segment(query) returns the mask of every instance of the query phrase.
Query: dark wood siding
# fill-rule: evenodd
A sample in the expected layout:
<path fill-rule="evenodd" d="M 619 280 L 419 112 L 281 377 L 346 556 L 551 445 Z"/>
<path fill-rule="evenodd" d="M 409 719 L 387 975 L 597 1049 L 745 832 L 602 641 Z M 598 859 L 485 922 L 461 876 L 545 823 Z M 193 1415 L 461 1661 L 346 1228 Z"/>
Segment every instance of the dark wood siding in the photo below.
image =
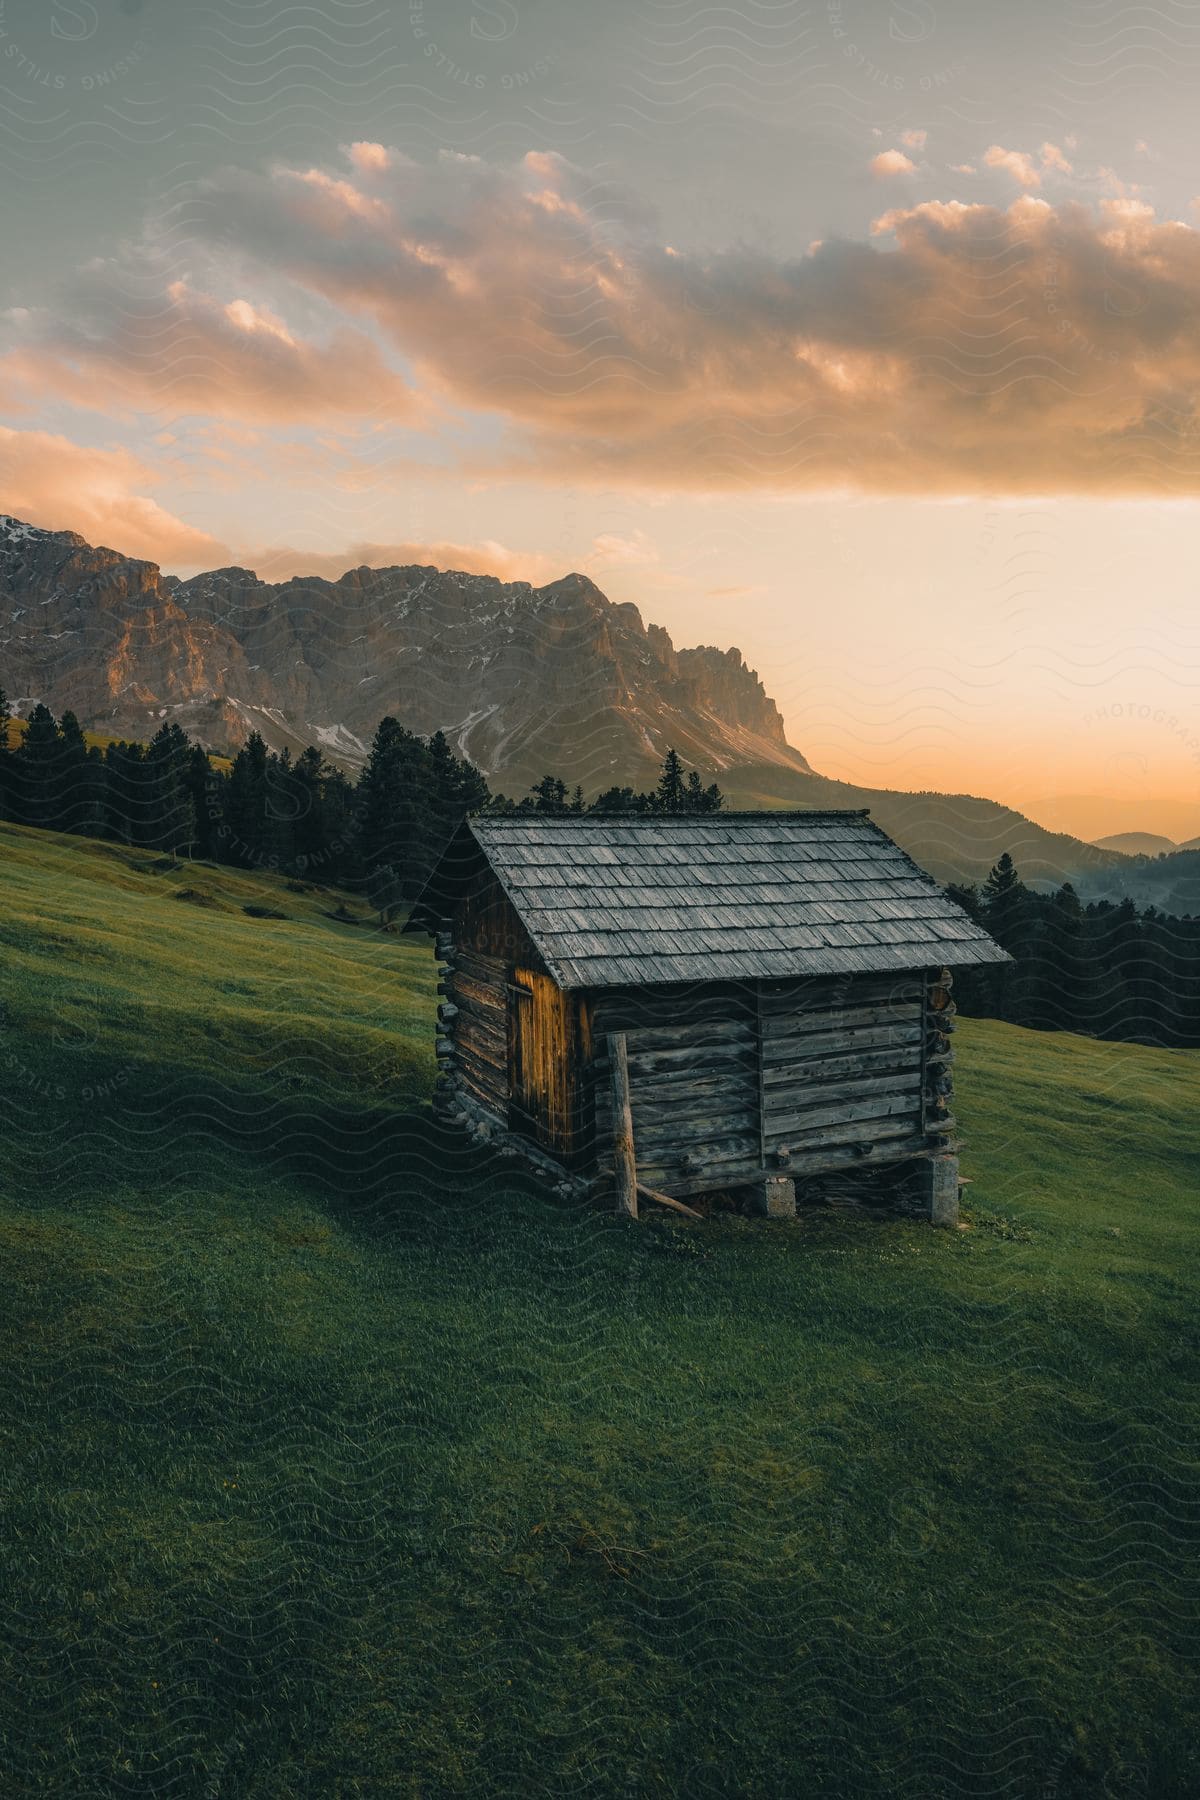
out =
<path fill-rule="evenodd" d="M 608 1030 L 626 1031 L 636 1152 L 640 1178 L 669 1193 L 685 1194 L 738 1184 L 783 1168 L 803 1178 L 867 1159 L 882 1163 L 921 1150 L 925 988 L 922 975 L 860 977 L 670 989 L 614 990 L 595 997 L 594 1008 L 598 1051 Z M 598 1162 L 607 1169 L 609 1131 L 606 1066 L 600 1056 L 595 1080 Z"/>
<path fill-rule="evenodd" d="M 752 1017 L 707 1017 L 664 1018 L 659 1008 L 660 1023 L 644 1023 L 626 1031 L 635 1148 L 640 1179 L 669 1193 L 694 1192 L 748 1181 L 761 1167 L 756 1025 Z M 604 1014 L 597 1002 L 596 1139 L 600 1166 L 610 1167 L 611 1116 L 601 1024 Z M 708 1012 L 708 1006 L 693 1006 L 690 1011 Z"/>
<path fill-rule="evenodd" d="M 446 998 L 455 1010 L 450 1023 L 442 1028 L 453 1047 L 453 1066 L 468 1096 L 506 1128 L 510 1121 L 509 1010 L 509 974 L 515 957 L 536 964 L 537 958 L 527 934 L 496 877 L 486 869 L 457 903 L 452 928 L 452 970 L 446 985 Z"/>
<path fill-rule="evenodd" d="M 455 944 L 499 959 L 509 965 L 519 962 L 526 967 L 542 970 L 544 965 L 540 956 L 499 881 L 490 870 L 484 870 L 457 904 L 452 933 Z"/>
<path fill-rule="evenodd" d="M 812 981 L 761 984 L 760 1007 L 763 1154 L 767 1166 L 778 1166 L 782 1152 L 798 1172 L 845 1161 L 839 1150 L 885 1158 L 893 1146 L 915 1139 L 921 1131 L 924 986 L 919 976 L 861 977 L 838 982 Z"/>
<path fill-rule="evenodd" d="M 502 1123 L 508 1124 L 509 1097 L 506 965 L 500 959 L 463 948 L 457 952 L 451 998 L 457 1009 L 453 1032 L 456 1069 L 470 1095 Z"/>

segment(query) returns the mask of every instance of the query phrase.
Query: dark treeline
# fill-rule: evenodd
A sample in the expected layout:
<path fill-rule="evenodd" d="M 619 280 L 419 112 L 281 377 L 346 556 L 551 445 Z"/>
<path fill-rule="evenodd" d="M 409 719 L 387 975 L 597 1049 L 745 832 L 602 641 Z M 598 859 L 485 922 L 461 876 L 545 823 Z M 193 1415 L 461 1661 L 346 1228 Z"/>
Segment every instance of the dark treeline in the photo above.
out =
<path fill-rule="evenodd" d="M 1012 965 L 960 970 L 955 977 L 955 997 L 964 1012 L 997 1018 L 1033 1028 L 1077 1032 L 1102 1038 L 1176 1047 L 1200 1045 L 1200 918 L 1171 916 L 1150 908 L 1141 913 L 1132 901 L 1101 900 L 1084 905 L 1069 883 L 1049 895 L 1026 887 L 1006 852 L 981 887 L 951 886 L 948 891 L 1016 960 Z"/>
<path fill-rule="evenodd" d="M 40 704 L 18 735 L 0 689 L 0 817 L 36 827 L 124 843 L 163 855 L 263 870 L 354 889 L 384 915 L 412 900 L 457 824 L 468 812 L 677 814 L 720 810 L 723 796 L 669 751 L 653 791 L 613 786 L 588 807 L 581 791 L 548 774 L 519 802 L 491 793 L 481 772 L 453 753 L 441 732 L 424 740 L 389 717 L 380 722 L 364 768 L 355 782 L 311 746 L 298 756 L 270 750 L 255 732 L 225 769 L 175 724 L 163 724 L 148 744 L 118 742 L 90 748 L 72 712 L 57 720 Z M 1172 1046 L 1200 1046 L 1200 920 L 1104 899 L 1084 905 L 1069 884 L 1050 895 L 1025 887 L 1006 853 L 981 887 L 951 886 L 949 893 L 1015 957 L 1013 965 L 958 971 L 955 992 L 963 1011 L 1037 1028 Z"/>
<path fill-rule="evenodd" d="M 355 782 L 311 746 L 294 759 L 288 750 L 276 753 L 254 732 L 226 770 L 176 724 L 163 724 L 148 744 L 120 742 L 90 748 L 73 712 L 57 720 L 43 704 L 35 705 L 21 734 L 0 689 L 0 817 L 25 825 L 128 844 L 159 854 L 281 873 L 356 889 L 385 913 L 413 898 L 458 824 L 469 811 L 557 814 L 595 810 L 659 814 L 715 811 L 722 805 L 721 792 L 685 770 L 675 750 L 668 752 L 655 790 L 612 789 L 586 809 L 582 792 L 547 774 L 520 802 L 493 795 L 477 768 L 453 754 L 442 732 L 422 739 L 389 716 L 380 722 L 362 773 Z"/>

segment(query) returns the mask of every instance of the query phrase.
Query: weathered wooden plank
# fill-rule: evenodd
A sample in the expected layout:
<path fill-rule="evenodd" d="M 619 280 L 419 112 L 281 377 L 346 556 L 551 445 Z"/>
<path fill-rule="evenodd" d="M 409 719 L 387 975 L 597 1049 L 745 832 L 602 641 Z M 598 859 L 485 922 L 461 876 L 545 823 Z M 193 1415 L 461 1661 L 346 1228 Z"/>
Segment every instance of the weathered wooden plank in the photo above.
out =
<path fill-rule="evenodd" d="M 722 1112 L 697 1110 L 670 1117 L 662 1115 L 647 1117 L 635 1108 L 633 1113 L 635 1137 L 640 1151 L 677 1148 L 680 1156 L 692 1151 L 699 1153 L 702 1145 L 731 1136 L 753 1136 L 758 1130 L 757 1110 L 749 1108 L 739 1111 Z"/>
<path fill-rule="evenodd" d="M 674 1080 L 630 1083 L 635 1111 L 647 1117 L 656 1115 L 668 1118 L 675 1116 L 681 1107 L 724 1112 L 732 1108 L 757 1112 L 758 1088 L 753 1072 L 724 1070 L 694 1077 L 679 1074 Z"/>
<path fill-rule="evenodd" d="M 928 1141 L 912 1116 L 887 1120 L 856 1120 L 846 1125 L 826 1125 L 825 1129 L 802 1133 L 792 1132 L 786 1136 L 771 1134 L 768 1161 L 778 1161 L 775 1152 L 784 1148 L 790 1152 L 788 1159 L 788 1175 L 808 1157 L 814 1156 L 836 1145 L 852 1148 L 866 1162 L 874 1155 L 874 1147 L 893 1139 L 911 1139 L 921 1147 L 928 1147 Z"/>
<path fill-rule="evenodd" d="M 792 982 L 780 983 L 765 981 L 760 984 L 761 1001 L 764 1018 L 790 1013 L 808 1016 L 850 1006 L 916 1003 L 924 992 L 923 984 L 914 977 L 860 976 L 828 981 Z"/>
<path fill-rule="evenodd" d="M 583 1151 L 581 1132 L 590 1110 L 590 1081 L 580 1084 L 580 1073 L 591 1064 L 590 1024 L 579 996 L 566 992 L 539 970 L 518 966 L 513 969 L 510 987 L 511 1011 L 511 1089 L 516 1110 L 536 1143 L 555 1156 L 573 1162 Z"/>
<path fill-rule="evenodd" d="M 480 1054 L 503 1069 L 507 1069 L 507 1033 L 492 1026 L 468 1013 L 462 1013 L 455 1020 L 455 1040 L 461 1044 L 472 1044 L 479 1047 Z"/>
<path fill-rule="evenodd" d="M 878 1004 L 841 1006 L 822 1013 L 789 1012 L 763 1018 L 763 1037 L 769 1041 L 792 1036 L 809 1036 L 867 1026 L 885 1026 L 910 1027 L 921 1023 L 922 1009 L 916 1001 L 896 1005 Z"/>
<path fill-rule="evenodd" d="M 919 1018 L 880 1024 L 819 1031 L 805 1030 L 791 1034 L 776 1034 L 769 1041 L 769 1056 L 777 1059 L 787 1053 L 799 1058 L 821 1057 L 842 1051 L 912 1045 L 919 1045 L 924 1030 Z M 787 1048 L 780 1050 L 774 1047 L 783 1044 Z"/>
<path fill-rule="evenodd" d="M 457 1008 L 456 1028 L 463 1024 L 479 1031 L 489 1033 L 503 1042 L 507 1041 L 508 1030 L 506 1010 L 480 1006 L 464 995 L 459 995 L 454 1003 Z"/>
<path fill-rule="evenodd" d="M 634 1219 L 638 1217 L 637 1177 L 626 1044 L 623 1033 L 607 1034 L 606 1044 L 612 1124 L 612 1151 L 616 1190 L 616 1206 L 618 1213 Z"/>
<path fill-rule="evenodd" d="M 486 1108 L 490 1115 L 502 1124 L 507 1124 L 508 1111 L 505 1099 L 475 1077 L 475 1073 L 468 1065 L 460 1064 L 456 1070 L 464 1088 L 478 1104 Z"/>
<path fill-rule="evenodd" d="M 892 1047 L 846 1053 L 839 1056 L 799 1059 L 793 1062 L 763 1065 L 764 1098 L 768 1100 L 773 1092 L 794 1086 L 798 1088 L 816 1087 L 823 1082 L 848 1076 L 893 1072 L 904 1075 L 915 1073 L 919 1080 L 921 1069 L 920 1044 Z"/>
<path fill-rule="evenodd" d="M 820 1145 L 793 1157 L 785 1172 L 790 1176 L 806 1179 L 851 1167 L 871 1168 L 889 1166 L 929 1154 L 929 1141 L 916 1133 L 903 1136 L 893 1136 L 871 1142 L 869 1155 L 863 1155 L 855 1144 L 835 1143 Z M 742 1163 L 716 1164 L 710 1169 L 694 1173 L 684 1173 L 674 1167 L 653 1164 L 644 1158 L 639 1170 L 640 1178 L 649 1185 L 668 1186 L 682 1198 L 748 1186 L 764 1178 L 781 1172 L 777 1165 L 764 1166 L 755 1157 Z"/>
<path fill-rule="evenodd" d="M 680 1044 L 677 1049 L 630 1049 L 630 1076 L 670 1076 L 677 1071 L 692 1069 L 732 1069 L 755 1066 L 757 1060 L 753 1042 L 729 1039 L 717 1044 Z"/>
<path fill-rule="evenodd" d="M 808 1033 L 796 1035 L 766 1031 L 763 1041 L 763 1062 L 792 1062 L 798 1057 L 809 1057 L 839 1048 L 856 1049 L 881 1049 L 890 1044 L 920 1044 L 922 1029 L 917 1026 L 894 1026 L 890 1033 L 884 1033 L 872 1045 L 854 1040 L 849 1044 L 838 1044 L 839 1033 L 828 1033 L 832 1040 L 827 1046 L 822 1046 Z M 876 1018 L 876 1026 L 883 1023 Z"/>
<path fill-rule="evenodd" d="M 487 1082 L 497 1094 L 507 1098 L 509 1089 L 507 1061 L 503 1055 L 498 1057 L 494 1050 L 475 1041 L 460 1037 L 456 1040 L 455 1061 L 476 1071 L 476 1078 Z"/>
<path fill-rule="evenodd" d="M 757 1093 L 757 1078 L 753 1063 L 746 1061 L 735 1064 L 715 1065 L 693 1071 L 684 1066 L 665 1072 L 630 1078 L 635 1105 L 639 1100 L 668 1108 L 678 1099 L 741 1093 L 752 1103 Z"/>
<path fill-rule="evenodd" d="M 657 988 L 605 989 L 593 995 L 593 1009 L 596 1031 L 601 1032 L 623 1030 L 630 1033 L 661 1027 L 669 1029 L 711 1022 L 719 1024 L 732 1021 L 752 1030 L 755 1013 L 755 996 L 753 983 L 722 982 L 701 985 L 667 984 Z"/>
<path fill-rule="evenodd" d="M 681 1197 L 709 1192 L 720 1192 L 746 1185 L 760 1177 L 759 1156 L 757 1151 L 741 1160 L 715 1164 L 697 1174 L 685 1174 L 677 1164 L 645 1164 L 640 1171 L 644 1181 L 660 1189 L 668 1186 Z M 779 1170 L 770 1170 L 765 1173 L 778 1174 Z"/>
<path fill-rule="evenodd" d="M 453 996 L 456 1003 L 469 1005 L 479 1011 L 498 1014 L 502 1019 L 505 1015 L 507 1008 L 506 984 L 502 975 L 497 977 L 495 981 L 484 981 L 464 970 L 458 970 L 453 979 Z"/>
<path fill-rule="evenodd" d="M 503 958 L 487 953 L 465 944 L 459 944 L 456 949 L 457 969 L 466 973 L 481 981 L 488 982 L 505 980 L 508 965 Z"/>
<path fill-rule="evenodd" d="M 888 1093 L 913 1095 L 913 1105 L 921 1088 L 921 1072 L 918 1066 L 904 1071 L 889 1071 L 882 1074 L 852 1074 L 826 1081 L 802 1080 L 772 1091 L 768 1109 L 770 1116 L 793 1110 L 802 1111 L 810 1107 L 824 1109 L 849 1101 Z"/>
<path fill-rule="evenodd" d="M 506 1036 L 508 1023 L 508 1012 L 507 999 L 500 1005 L 482 1004 L 469 992 L 461 989 L 456 992 L 453 1003 L 458 1007 L 462 1015 L 485 1028 Z"/>
<path fill-rule="evenodd" d="M 756 1130 L 739 1135 L 708 1135 L 701 1131 L 680 1144 L 678 1139 L 656 1140 L 650 1135 L 645 1136 L 639 1145 L 639 1152 L 647 1163 L 656 1163 L 674 1170 L 683 1170 L 685 1158 L 690 1157 L 704 1167 L 736 1162 L 757 1166 L 761 1159 L 761 1147 Z"/>
<path fill-rule="evenodd" d="M 503 1045 L 479 1036 L 472 1035 L 468 1030 L 461 1030 L 455 1036 L 455 1053 L 459 1059 L 468 1061 L 487 1071 L 487 1078 L 492 1081 L 500 1092 L 508 1093 L 510 1084 L 509 1067 L 507 1055 Z"/>
<path fill-rule="evenodd" d="M 714 1020 L 698 1022 L 681 1021 L 637 1028 L 626 1033 L 628 1054 L 632 1056 L 690 1050 L 698 1051 L 718 1047 L 742 1048 L 751 1051 L 755 1041 L 754 1028 L 743 1021 Z"/>
<path fill-rule="evenodd" d="M 791 1176 L 808 1176 L 841 1168 L 861 1166 L 871 1168 L 910 1159 L 926 1150 L 926 1141 L 918 1134 L 889 1125 L 884 1129 L 874 1132 L 870 1138 L 861 1137 L 852 1144 L 834 1141 L 801 1148 L 792 1155 L 786 1171 Z M 870 1144 L 870 1154 L 863 1156 L 858 1144 Z"/>
<path fill-rule="evenodd" d="M 768 1122 L 768 1135 L 773 1147 L 779 1143 L 796 1143 L 826 1129 L 848 1130 L 867 1136 L 865 1128 L 876 1120 L 891 1118 L 909 1121 L 909 1130 L 918 1129 L 921 1115 L 916 1094 L 881 1094 L 872 1100 L 857 1100 L 844 1106 L 800 1112 L 780 1112 Z"/>

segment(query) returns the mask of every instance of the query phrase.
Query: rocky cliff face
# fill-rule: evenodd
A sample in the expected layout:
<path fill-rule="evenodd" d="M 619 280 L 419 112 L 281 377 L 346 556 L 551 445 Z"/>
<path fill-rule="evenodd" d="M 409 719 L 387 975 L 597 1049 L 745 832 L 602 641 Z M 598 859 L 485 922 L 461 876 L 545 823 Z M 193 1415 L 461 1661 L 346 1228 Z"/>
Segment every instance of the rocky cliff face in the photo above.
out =
<path fill-rule="evenodd" d="M 645 626 L 635 605 L 611 603 L 585 576 L 574 574 L 541 588 L 419 566 L 350 570 L 335 583 L 314 577 L 267 585 L 246 569 L 219 569 L 182 582 L 67 532 L 49 533 L 0 516 L 0 679 L 20 711 L 41 699 L 57 714 L 70 707 L 92 730 L 144 738 L 168 717 L 214 748 L 231 748 L 256 728 L 274 745 L 317 743 L 343 761 L 361 759 L 378 719 L 389 712 L 421 734 L 439 729 L 502 790 L 516 793 L 549 769 L 592 790 L 616 781 L 642 783 L 670 746 L 705 773 L 757 762 L 806 773 L 806 759 L 787 745 L 778 709 L 736 649 L 676 649 L 662 627 Z"/>

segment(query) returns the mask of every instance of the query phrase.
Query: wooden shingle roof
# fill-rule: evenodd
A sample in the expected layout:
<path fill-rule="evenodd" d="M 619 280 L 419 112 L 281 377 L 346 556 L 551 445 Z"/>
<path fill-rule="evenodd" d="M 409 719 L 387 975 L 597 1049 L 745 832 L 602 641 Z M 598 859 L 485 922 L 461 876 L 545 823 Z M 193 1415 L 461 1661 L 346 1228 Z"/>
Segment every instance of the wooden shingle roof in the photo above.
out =
<path fill-rule="evenodd" d="M 890 972 L 932 966 L 1004 962 L 1010 958 L 864 813 L 806 811 L 663 817 L 597 815 L 472 817 L 465 828 L 491 866 L 553 977 L 564 988 Z"/>

